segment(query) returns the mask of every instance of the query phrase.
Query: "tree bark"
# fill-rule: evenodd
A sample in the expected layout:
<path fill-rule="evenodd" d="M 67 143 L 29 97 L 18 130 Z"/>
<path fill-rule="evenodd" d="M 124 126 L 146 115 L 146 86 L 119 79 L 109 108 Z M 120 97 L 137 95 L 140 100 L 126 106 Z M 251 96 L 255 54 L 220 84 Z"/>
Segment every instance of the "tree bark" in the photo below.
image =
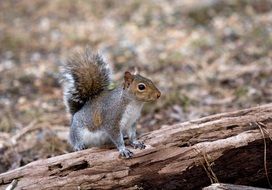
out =
<path fill-rule="evenodd" d="M 39 160 L 31 163 L 25 166 L 6 173 L 0 174 L 0 188 L 6 188 L 12 181 L 17 180 L 16 189 L 117 189 L 200 189 L 211 184 L 220 182 L 265 187 L 269 187 L 267 180 L 272 171 L 272 146 L 271 142 L 272 126 L 272 104 L 268 104 L 263 106 L 227 113 L 218 114 L 187 122 L 170 126 L 163 126 L 161 129 L 142 135 L 140 139 L 148 146 L 145 150 L 134 150 L 135 156 L 131 159 L 122 159 L 118 157 L 118 152 L 114 149 L 105 149 L 93 148 L 82 151 L 66 154 L 43 160 Z"/>

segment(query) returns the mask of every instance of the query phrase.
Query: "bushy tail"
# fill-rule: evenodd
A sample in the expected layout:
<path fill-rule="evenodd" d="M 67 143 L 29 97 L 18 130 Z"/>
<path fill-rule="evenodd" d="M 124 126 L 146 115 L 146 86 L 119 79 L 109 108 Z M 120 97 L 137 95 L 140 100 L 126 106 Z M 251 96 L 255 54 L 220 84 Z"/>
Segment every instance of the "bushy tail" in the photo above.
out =
<path fill-rule="evenodd" d="M 107 88 L 111 81 L 110 77 L 111 71 L 109 66 L 102 58 L 99 54 L 94 54 L 87 48 L 84 53 L 78 53 L 73 55 L 61 68 L 61 82 L 63 87 L 64 93 L 63 97 L 67 110 L 72 114 L 74 114 L 81 109 L 84 104 L 90 99 L 98 95 Z"/>

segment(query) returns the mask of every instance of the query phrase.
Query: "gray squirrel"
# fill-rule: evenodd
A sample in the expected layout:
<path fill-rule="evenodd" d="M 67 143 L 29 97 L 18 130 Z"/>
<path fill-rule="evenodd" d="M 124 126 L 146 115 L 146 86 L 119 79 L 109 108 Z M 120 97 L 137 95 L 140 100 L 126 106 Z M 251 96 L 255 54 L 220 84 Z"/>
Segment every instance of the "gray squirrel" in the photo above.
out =
<path fill-rule="evenodd" d="M 90 147 L 98 147 L 112 142 L 117 148 L 122 157 L 129 158 L 133 156 L 133 153 L 125 147 L 123 136 L 127 135 L 129 139 L 130 144 L 134 148 L 144 149 L 145 145 L 141 142 L 137 140 L 136 133 L 136 122 L 140 116 L 141 110 L 145 102 L 151 102 L 156 100 L 161 96 L 161 92 L 157 88 L 152 81 L 138 74 L 133 74 L 128 71 L 124 72 L 124 80 L 123 84 L 113 89 L 109 88 L 112 83 L 111 76 L 111 70 L 109 66 L 99 54 L 93 54 L 88 48 L 82 53 L 74 54 L 66 63 L 62 65 L 60 75 L 64 93 L 63 97 L 67 110 L 71 113 L 72 117 L 69 137 L 70 143 L 73 147 L 75 151 L 81 150 Z"/>

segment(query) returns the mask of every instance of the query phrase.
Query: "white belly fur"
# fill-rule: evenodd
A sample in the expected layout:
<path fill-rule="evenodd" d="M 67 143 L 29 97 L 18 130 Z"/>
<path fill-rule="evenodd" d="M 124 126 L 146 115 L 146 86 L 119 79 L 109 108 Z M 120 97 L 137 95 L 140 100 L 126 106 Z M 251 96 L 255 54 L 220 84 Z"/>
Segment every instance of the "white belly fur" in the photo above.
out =
<path fill-rule="evenodd" d="M 121 122 L 120 122 L 122 130 L 125 130 L 133 125 L 140 116 L 141 111 L 143 104 L 139 103 L 132 101 L 134 102 L 129 103 L 126 108 L 122 116 Z"/>
<path fill-rule="evenodd" d="M 141 111 L 143 104 L 140 104 L 136 102 L 132 102 L 128 104 L 122 116 L 121 122 L 120 123 L 122 131 L 125 131 L 133 125 L 140 116 Z M 106 132 L 105 132 L 101 130 L 93 132 L 91 132 L 86 128 L 85 128 L 80 132 L 82 133 L 81 136 L 83 139 L 82 139 L 85 145 L 89 147 L 98 147 L 102 145 L 106 144 L 110 142 L 110 140 Z"/>
<path fill-rule="evenodd" d="M 102 145 L 103 145 L 109 141 L 108 135 L 103 131 L 99 131 L 91 132 L 87 129 L 85 127 L 82 131 L 82 135 L 84 144 L 89 147 L 98 147 Z"/>

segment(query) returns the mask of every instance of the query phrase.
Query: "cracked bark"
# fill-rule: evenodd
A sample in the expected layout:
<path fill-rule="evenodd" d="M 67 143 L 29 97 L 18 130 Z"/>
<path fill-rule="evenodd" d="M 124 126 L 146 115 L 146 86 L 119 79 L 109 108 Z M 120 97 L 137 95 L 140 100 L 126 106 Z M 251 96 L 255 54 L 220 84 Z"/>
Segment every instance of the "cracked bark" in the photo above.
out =
<path fill-rule="evenodd" d="M 272 145 L 267 134 L 272 134 L 272 104 L 268 104 L 263 106 L 205 117 L 200 119 L 170 126 L 163 126 L 161 129 L 142 135 L 140 140 L 144 141 L 147 146 L 146 150 L 134 150 L 135 155 L 133 159 L 126 160 L 119 158 L 116 150 L 94 148 L 36 161 L 15 170 L 0 174 L 0 189 L 4 189 L 16 178 L 18 182 L 16 188 L 21 189 L 108 189 L 112 188 L 119 189 L 137 189 L 141 188 L 146 189 L 200 189 L 213 183 L 219 182 L 264 187 L 268 187 L 267 180 L 264 168 L 264 145 L 263 136 L 260 130 L 263 130 L 266 140 L 266 146 L 268 175 L 272 174 Z"/>

